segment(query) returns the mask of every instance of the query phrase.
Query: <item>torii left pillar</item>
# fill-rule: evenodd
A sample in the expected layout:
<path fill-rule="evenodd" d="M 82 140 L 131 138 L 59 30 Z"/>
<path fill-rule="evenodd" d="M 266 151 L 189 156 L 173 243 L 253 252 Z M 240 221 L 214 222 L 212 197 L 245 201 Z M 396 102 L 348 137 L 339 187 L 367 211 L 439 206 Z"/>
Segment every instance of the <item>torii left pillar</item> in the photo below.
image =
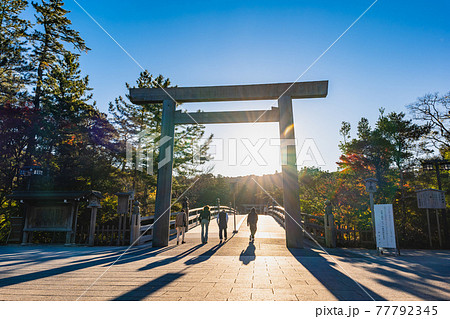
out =
<path fill-rule="evenodd" d="M 159 148 L 157 186 L 157 190 L 155 208 L 152 245 L 154 247 L 163 247 L 168 246 L 169 241 L 170 213 L 171 202 L 172 184 L 173 155 L 174 141 L 174 130 L 175 126 L 174 122 L 176 103 L 172 100 L 164 100 L 162 114 L 161 136 Z"/>

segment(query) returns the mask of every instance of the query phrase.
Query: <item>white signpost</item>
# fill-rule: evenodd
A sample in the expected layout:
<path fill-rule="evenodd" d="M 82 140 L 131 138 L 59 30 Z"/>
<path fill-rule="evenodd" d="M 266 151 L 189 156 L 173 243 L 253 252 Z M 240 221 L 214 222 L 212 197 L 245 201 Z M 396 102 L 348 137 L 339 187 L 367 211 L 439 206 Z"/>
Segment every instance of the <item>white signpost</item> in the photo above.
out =
<path fill-rule="evenodd" d="M 393 213 L 393 208 L 392 204 L 380 204 L 378 205 L 374 205 L 375 224 L 377 249 L 382 250 L 383 248 L 388 249 L 397 249 L 395 234 L 394 222 Z"/>

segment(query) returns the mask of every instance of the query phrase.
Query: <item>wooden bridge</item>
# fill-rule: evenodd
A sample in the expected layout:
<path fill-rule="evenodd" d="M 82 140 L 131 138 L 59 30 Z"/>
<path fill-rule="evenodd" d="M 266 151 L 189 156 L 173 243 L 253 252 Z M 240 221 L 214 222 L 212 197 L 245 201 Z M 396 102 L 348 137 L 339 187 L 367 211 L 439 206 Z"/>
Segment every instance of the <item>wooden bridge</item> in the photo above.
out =
<path fill-rule="evenodd" d="M 94 243 L 97 245 L 113 245 L 111 244 L 125 245 L 133 243 L 137 246 L 152 242 L 153 236 L 153 228 L 154 216 L 142 216 L 138 215 L 133 217 L 131 210 L 124 216 L 123 224 L 125 228 L 121 230 L 113 227 L 104 227 L 97 226 L 94 235 Z M 360 230 L 353 228 L 335 226 L 336 236 L 337 242 L 340 247 L 375 247 L 372 230 Z M 325 245 L 325 237 L 324 216 L 301 213 L 302 219 L 300 224 L 304 234 L 304 238 L 309 241 L 315 241 L 321 245 Z M 285 228 L 285 217 L 286 213 L 283 207 L 279 206 L 269 206 L 267 213 L 277 221 L 281 227 Z M 189 230 L 199 225 L 199 214 L 203 207 L 198 208 L 189 209 L 188 226 Z M 218 206 L 210 205 L 212 216 L 215 217 L 219 210 L 224 210 L 232 217 L 240 213 L 233 208 L 228 206 Z M 174 226 L 176 216 L 178 212 L 172 212 L 169 224 L 169 235 L 172 236 L 177 233 Z M 83 229 L 81 229 L 81 234 L 79 234 L 77 243 L 83 244 L 88 242 L 87 237 L 89 235 L 83 233 Z M 259 208 L 260 213 L 264 212 L 263 208 Z M 244 216 L 248 213 L 248 209 L 245 210 Z"/>
<path fill-rule="evenodd" d="M 144 217 L 139 217 L 139 221 L 136 226 L 139 231 L 136 234 L 135 238 L 131 238 L 131 242 L 137 241 L 136 244 L 140 245 L 148 242 L 153 239 L 153 234 L 152 232 L 154 223 L 154 216 L 148 216 Z M 188 215 L 188 229 L 192 229 L 200 224 L 199 215 L 203 208 L 202 206 L 201 208 L 189 209 Z M 223 210 L 230 214 L 234 214 L 237 212 L 233 208 L 226 206 L 211 206 L 211 209 L 210 209 L 212 217 L 215 218 L 218 213 Z M 172 236 L 176 234 L 175 223 L 175 217 L 179 212 L 171 213 L 171 219 L 169 225 L 170 230 L 168 235 Z"/>

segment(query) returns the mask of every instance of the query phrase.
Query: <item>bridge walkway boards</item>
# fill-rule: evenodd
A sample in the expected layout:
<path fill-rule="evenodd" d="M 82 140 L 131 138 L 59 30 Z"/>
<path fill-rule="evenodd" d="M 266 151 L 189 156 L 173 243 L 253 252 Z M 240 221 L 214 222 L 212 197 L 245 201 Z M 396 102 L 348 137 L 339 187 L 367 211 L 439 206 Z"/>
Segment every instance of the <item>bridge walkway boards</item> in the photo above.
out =
<path fill-rule="evenodd" d="M 9 246 L 0 248 L 0 300 L 252 300 L 372 300 L 450 300 L 449 277 L 450 253 L 443 251 L 405 251 L 401 257 L 379 257 L 366 250 L 335 249 L 329 250 L 331 257 L 318 249 L 289 250 L 285 247 L 284 230 L 271 216 L 260 216 L 255 244 L 248 243 L 249 231 L 244 216 L 238 216 L 239 232 L 233 235 L 233 219 L 230 215 L 228 241 L 219 244 L 217 223 L 212 219 L 210 226 L 210 237 L 206 246 L 200 243 L 200 227 L 193 228 L 186 235 L 186 244 L 177 245 L 173 238 L 168 247 L 158 248 L 143 246 L 132 248 L 123 256 L 124 247 L 83 247 L 39 246 L 19 247 Z"/>

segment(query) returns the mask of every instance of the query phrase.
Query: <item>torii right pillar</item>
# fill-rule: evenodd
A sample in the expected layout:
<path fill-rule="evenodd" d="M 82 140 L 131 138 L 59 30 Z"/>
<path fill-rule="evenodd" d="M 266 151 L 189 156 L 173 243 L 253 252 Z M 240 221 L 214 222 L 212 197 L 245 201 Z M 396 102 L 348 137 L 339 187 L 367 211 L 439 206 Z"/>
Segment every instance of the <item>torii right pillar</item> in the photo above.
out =
<path fill-rule="evenodd" d="M 298 176 L 296 154 L 292 100 L 291 96 L 284 95 L 278 99 L 278 104 L 280 116 L 279 120 L 281 159 L 282 168 L 283 190 L 283 205 L 286 212 L 285 220 L 286 244 L 288 248 L 303 248 L 303 231 L 301 219 Z"/>

